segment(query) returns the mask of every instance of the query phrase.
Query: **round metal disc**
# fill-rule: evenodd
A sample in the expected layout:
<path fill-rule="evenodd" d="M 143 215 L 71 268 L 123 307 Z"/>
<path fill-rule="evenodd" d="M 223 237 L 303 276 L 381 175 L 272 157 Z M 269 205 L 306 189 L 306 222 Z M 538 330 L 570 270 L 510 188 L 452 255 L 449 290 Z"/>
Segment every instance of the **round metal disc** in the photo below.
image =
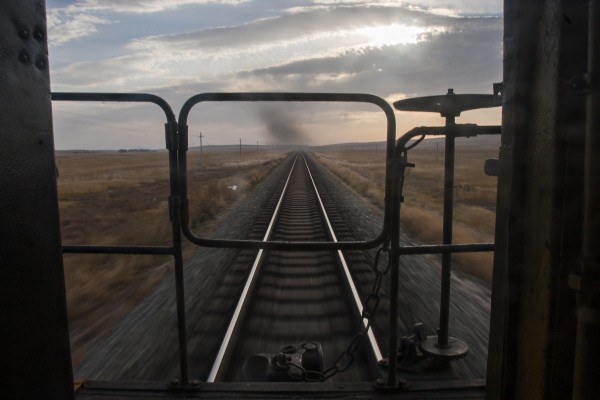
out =
<path fill-rule="evenodd" d="M 438 345 L 438 336 L 428 336 L 426 339 L 420 342 L 421 351 L 425 354 L 437 358 L 441 358 L 451 360 L 462 358 L 468 353 L 468 345 L 464 342 L 458 339 L 452 337 L 448 337 L 448 345 L 442 346 Z"/>
<path fill-rule="evenodd" d="M 474 109 L 495 107 L 501 105 L 501 97 L 492 95 L 482 94 L 456 94 L 451 93 L 444 95 L 420 97 L 400 100 L 393 103 L 394 107 L 399 110 L 404 111 L 438 112 L 444 117 L 459 116 L 461 112 Z"/>

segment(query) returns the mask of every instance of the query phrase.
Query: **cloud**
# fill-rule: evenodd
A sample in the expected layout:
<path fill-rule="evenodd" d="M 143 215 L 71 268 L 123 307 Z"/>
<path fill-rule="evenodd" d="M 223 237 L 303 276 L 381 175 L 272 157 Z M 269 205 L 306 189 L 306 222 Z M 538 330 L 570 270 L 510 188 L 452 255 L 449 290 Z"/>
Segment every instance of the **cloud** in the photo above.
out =
<path fill-rule="evenodd" d="M 111 87 L 132 82 L 138 85 L 145 79 L 155 79 L 153 86 L 178 84 L 172 80 L 198 79 L 206 81 L 219 79 L 239 72 L 275 67 L 310 59 L 341 57 L 349 53 L 359 53 L 371 48 L 430 40 L 433 36 L 443 33 L 448 25 L 448 18 L 435 16 L 419 11 L 413 11 L 400 7 L 392 8 L 386 7 L 346 8 L 323 11 L 310 11 L 305 13 L 266 18 L 237 26 L 206 29 L 179 34 L 152 36 L 132 41 L 127 47 L 128 57 L 119 56 L 109 59 L 74 63 L 66 68 L 56 71 L 61 85 L 82 84 L 95 87 L 100 82 Z M 335 74 L 322 75 L 319 79 L 342 79 L 345 77 Z M 88 73 L 94 69 L 101 72 L 97 74 Z M 140 70 L 134 71 L 132 66 L 140 66 Z M 116 68 L 115 74 L 106 70 Z M 118 71 L 130 73 L 125 75 Z"/>
<path fill-rule="evenodd" d="M 235 5 L 247 2 L 248 0 L 125 0 L 81 0 L 68 7 L 71 12 L 84 11 L 88 12 L 93 11 L 108 11 L 116 13 L 154 13 L 178 8 L 187 5 L 224 4 Z"/>
<path fill-rule="evenodd" d="M 186 99 L 197 93 L 216 91 L 292 91 L 373 93 L 391 102 L 408 97 L 442 94 L 451 86 L 458 93 L 491 93 L 491 84 L 502 79 L 502 17 L 446 15 L 438 10 L 427 9 L 434 3 L 416 1 L 407 6 L 355 1 L 340 3 L 318 1 L 282 11 L 282 2 L 263 13 L 255 12 L 251 17 L 222 19 L 228 26 L 189 24 L 194 30 L 173 34 L 156 34 L 151 24 L 140 26 L 150 20 L 156 22 L 157 15 L 148 20 L 150 11 L 132 11 L 160 7 L 181 7 L 187 2 L 137 2 L 114 6 L 121 12 L 138 13 L 126 17 L 113 29 L 119 29 L 119 35 L 104 35 L 85 42 L 104 44 L 103 53 L 87 50 L 90 60 L 78 59 L 74 62 L 56 56 L 65 52 L 69 46 L 63 45 L 60 52 L 52 53 L 62 63 L 51 71 L 53 91 L 85 91 L 152 92 L 164 97 L 177 112 Z M 236 141 L 253 133 L 254 141 L 274 140 L 269 131 L 298 131 L 297 140 L 308 138 L 314 142 L 360 140 L 362 133 L 381 122 L 381 112 L 344 107 L 326 106 L 328 114 L 318 107 L 299 115 L 286 106 L 283 114 L 271 108 L 242 115 L 237 107 L 220 113 L 204 105 L 193 112 L 201 114 L 199 127 L 215 145 L 226 132 Z M 67 23 L 72 17 L 73 30 L 88 36 L 116 21 L 115 13 L 98 9 L 92 13 L 79 8 L 80 14 L 56 11 Z M 59 37 L 56 42 L 65 43 L 77 36 L 55 24 L 53 28 Z M 147 36 L 135 38 L 123 34 L 132 20 L 137 24 L 136 32 Z M 399 117 L 399 132 L 414 123 L 416 116 Z M 76 2 L 102 8 L 112 2 Z M 341 127 L 343 120 L 348 125 L 342 134 L 326 127 Z M 166 12 L 166 16 L 176 21 L 183 9 L 176 13 Z M 117 37 L 124 42 L 106 44 L 103 40 Z M 275 121 L 266 120 L 269 113 L 276 115 Z M 436 121 L 440 116 L 427 116 Z M 229 9 L 219 7 L 224 14 Z M 301 116 L 311 115 L 310 121 Z"/>
<path fill-rule="evenodd" d="M 57 46 L 62 45 L 72 40 L 82 38 L 98 32 L 100 26 L 117 22 L 106 17 L 108 13 L 113 16 L 120 14 L 140 14 L 157 13 L 175 9 L 189 5 L 208 5 L 212 4 L 229 5 L 238 5 L 251 0 L 126 0 L 77 0 L 73 3 L 59 7 L 48 7 L 47 14 L 49 37 L 52 45 Z"/>
<path fill-rule="evenodd" d="M 490 91 L 492 83 L 501 79 L 502 58 L 501 54 L 502 21 L 482 21 L 471 20 L 463 25 L 463 31 L 452 31 L 434 36 L 429 40 L 411 44 L 369 48 L 359 52 L 349 51 L 337 56 L 302 60 L 282 65 L 242 72 L 236 75 L 232 81 L 235 86 L 251 86 L 247 82 L 257 86 L 260 91 L 271 85 L 277 90 L 305 90 L 325 92 L 346 92 L 350 91 L 372 93 L 386 98 L 393 93 L 402 93 L 408 96 L 437 94 L 444 91 L 449 87 L 454 87 L 463 93 L 467 91 L 473 92 Z"/>
<path fill-rule="evenodd" d="M 406 7 L 422 10 L 441 15 L 452 15 L 485 14 L 498 14 L 502 13 L 503 7 L 503 0 L 489 0 L 485 1 L 479 0 L 406 0 L 402 2 Z M 313 7 L 338 6 L 352 6 L 356 5 L 367 6 L 397 6 L 399 1 L 389 0 L 380 0 L 376 1 L 370 0 L 312 0 Z"/>
<path fill-rule="evenodd" d="M 49 9 L 47 13 L 48 35 L 51 45 L 56 46 L 61 45 L 72 40 L 82 38 L 97 32 L 100 25 L 112 24 L 110 20 L 85 13 L 74 13 L 68 12 L 64 9 Z"/>

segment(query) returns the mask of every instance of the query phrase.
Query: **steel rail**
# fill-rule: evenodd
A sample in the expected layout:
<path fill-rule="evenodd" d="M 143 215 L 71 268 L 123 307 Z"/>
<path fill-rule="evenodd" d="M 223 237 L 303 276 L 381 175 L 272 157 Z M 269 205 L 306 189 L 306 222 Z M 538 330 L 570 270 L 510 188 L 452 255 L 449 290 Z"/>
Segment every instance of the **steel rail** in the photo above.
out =
<path fill-rule="evenodd" d="M 239 330 L 243 319 L 243 314 L 251 300 L 251 293 L 256 284 L 263 261 L 264 249 L 259 249 L 254 261 L 252 267 L 222 341 L 206 381 L 213 384 L 225 373 L 223 368 L 231 357 L 234 346 L 235 337 L 239 334 Z M 344 256 L 341 250 L 337 250 L 336 254 L 343 272 L 347 285 L 350 290 L 354 308 L 361 317 L 364 309 L 357 289 Z M 333 242 L 337 242 L 336 236 L 312 174 L 305 157 L 303 156 L 304 164 L 317 200 L 319 205 L 319 211 L 327 228 L 327 232 Z M 274 226 L 281 211 L 294 168 L 296 168 L 298 157 L 296 157 L 288 175 L 283 189 L 263 239 L 265 241 L 270 239 Z M 367 333 L 371 350 L 372 356 L 376 362 L 382 361 L 383 357 L 379 346 L 372 330 L 370 328 Z M 366 328 L 367 322 L 363 319 L 362 323 Z"/>
<path fill-rule="evenodd" d="M 362 317 L 364 308 L 355 285 L 352 277 L 350 273 L 348 265 L 342 252 L 342 250 L 337 250 L 337 254 L 343 271 L 347 281 L 356 308 L 359 316 L 361 316 L 363 326 L 367 329 L 368 322 Z M 332 241 L 337 243 L 338 241 L 326 211 L 312 174 L 305 158 L 303 154 L 303 159 L 305 164 L 318 201 L 321 208 L 321 212 L 327 226 Z M 377 363 L 381 362 L 383 359 L 380 349 L 375 337 L 372 329 L 368 329 L 367 336 L 374 356 Z"/>
<path fill-rule="evenodd" d="M 259 249 L 256 257 L 237 304 L 235 310 L 224 337 L 206 382 L 213 383 L 219 375 L 220 370 L 224 360 L 226 360 L 226 355 L 230 347 L 229 346 L 241 320 L 242 311 L 246 308 L 249 300 L 249 294 L 255 283 L 259 268 L 263 259 L 264 249 Z M 272 233 L 272 229 L 279 214 L 288 186 L 290 180 L 297 161 L 297 156 L 296 156 L 286 180 L 285 184 L 271 219 L 264 236 L 263 241 L 269 240 Z"/>

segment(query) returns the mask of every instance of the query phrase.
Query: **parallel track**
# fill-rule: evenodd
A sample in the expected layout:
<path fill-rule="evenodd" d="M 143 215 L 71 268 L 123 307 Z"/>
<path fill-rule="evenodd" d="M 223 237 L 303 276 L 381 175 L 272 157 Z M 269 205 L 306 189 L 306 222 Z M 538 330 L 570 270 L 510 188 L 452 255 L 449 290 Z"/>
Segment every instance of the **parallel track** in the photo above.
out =
<path fill-rule="evenodd" d="M 325 365 L 329 367 L 346 348 L 359 328 L 360 320 L 358 316 L 362 306 L 349 270 L 344 271 L 344 262 L 342 252 L 320 251 L 260 251 L 254 260 L 253 265 L 208 377 L 207 381 L 241 381 L 240 368 L 246 356 L 258 353 L 275 353 L 284 345 L 308 341 L 317 341 L 323 345 Z M 303 155 L 297 157 L 262 240 L 303 241 L 335 241 L 335 236 Z M 373 334 L 356 353 L 356 360 L 346 372 L 335 376 L 335 381 L 370 381 L 374 377 L 367 360 L 380 359 L 381 355 Z"/>

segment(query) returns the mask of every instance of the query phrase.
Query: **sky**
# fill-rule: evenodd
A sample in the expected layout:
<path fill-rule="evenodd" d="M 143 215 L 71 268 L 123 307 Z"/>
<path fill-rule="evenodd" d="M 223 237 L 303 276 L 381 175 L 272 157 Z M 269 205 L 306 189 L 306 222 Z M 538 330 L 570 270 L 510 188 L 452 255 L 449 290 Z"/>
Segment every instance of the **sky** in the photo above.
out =
<path fill-rule="evenodd" d="M 236 0 L 46 0 L 52 91 L 153 93 L 165 99 L 177 115 L 186 100 L 196 94 L 208 92 L 312 92 L 367 93 L 378 96 L 390 103 L 405 98 L 443 94 L 451 87 L 457 93 L 492 93 L 492 84 L 502 80 L 502 0 L 423 0 L 389 1 L 284 0 L 278 1 Z M 292 143 L 315 145 L 348 142 L 365 142 L 385 140 L 385 115 L 376 106 L 342 103 L 236 103 L 206 102 L 194 106 L 189 115 L 190 146 L 198 146 L 201 133 L 204 145 Z M 155 105 L 59 102 L 53 103 L 55 142 L 56 149 L 164 148 L 164 113 Z M 444 124 L 439 114 L 396 112 L 398 136 L 415 126 Z M 467 111 L 457 119 L 458 123 L 500 124 L 500 109 Z"/>

